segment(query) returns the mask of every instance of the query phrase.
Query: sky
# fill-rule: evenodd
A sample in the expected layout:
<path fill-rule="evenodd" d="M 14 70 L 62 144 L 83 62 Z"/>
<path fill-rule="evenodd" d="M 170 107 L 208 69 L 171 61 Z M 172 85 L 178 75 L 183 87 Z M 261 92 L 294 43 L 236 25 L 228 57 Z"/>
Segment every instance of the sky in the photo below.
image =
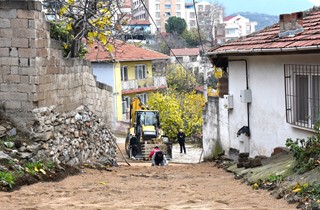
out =
<path fill-rule="evenodd" d="M 320 0 L 206 0 L 212 2 L 217 2 L 223 4 L 225 8 L 225 15 L 229 15 L 233 13 L 242 12 L 254 12 L 275 15 L 285 14 L 307 10 L 315 6 L 320 6 Z"/>

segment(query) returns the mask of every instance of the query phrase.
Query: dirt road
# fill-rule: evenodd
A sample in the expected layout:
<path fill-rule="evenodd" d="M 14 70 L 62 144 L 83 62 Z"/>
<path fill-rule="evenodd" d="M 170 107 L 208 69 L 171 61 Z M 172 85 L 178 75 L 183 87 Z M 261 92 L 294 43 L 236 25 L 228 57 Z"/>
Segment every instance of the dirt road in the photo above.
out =
<path fill-rule="evenodd" d="M 238 180 L 234 179 L 233 174 L 227 172 L 222 169 L 216 168 L 213 163 L 190 164 L 193 161 L 199 162 L 199 148 L 187 147 L 187 155 L 180 155 L 178 148 L 174 147 L 174 158 L 169 166 L 161 167 L 151 167 L 150 163 L 134 161 L 130 161 L 131 166 L 126 165 L 125 162 L 121 162 L 119 167 L 110 168 L 110 171 L 101 171 L 90 169 L 84 169 L 81 174 L 74 176 L 70 176 L 59 182 L 53 182 L 39 183 L 29 186 L 22 187 L 20 190 L 9 193 L 4 192 L 0 192 L 0 210 L 36 210 L 48 210 L 52 209 L 67 210 L 77 210 L 81 209 L 90 210 L 104 209 L 121 210 L 142 210 L 159 209 L 168 210 L 191 209 L 197 210 L 226 209 L 260 209 L 274 210 L 289 209 L 295 209 L 295 206 L 287 204 L 285 200 L 277 200 L 271 197 L 267 191 L 261 190 L 257 191 Z M 172 162 L 184 161 L 190 163 L 188 164 L 176 164 Z M 119 147 L 124 148 L 121 142 Z"/>
<path fill-rule="evenodd" d="M 115 210 L 134 209 L 166 209 L 170 210 L 183 209 L 198 209 L 196 210 L 214 209 L 295 209 L 295 207 L 286 203 L 284 200 L 277 200 L 271 197 L 267 191 L 257 191 L 253 190 L 248 186 L 234 179 L 232 174 L 228 173 L 221 169 L 214 167 L 212 163 L 192 164 L 174 164 L 164 167 L 152 167 L 148 164 L 142 163 L 132 164 L 132 166 L 122 165 L 116 168 L 111 168 L 112 171 L 100 171 L 89 169 L 85 169 L 82 174 L 69 177 L 60 182 L 44 183 L 38 183 L 30 186 L 26 186 L 19 190 L 11 193 L 0 192 L 0 209 L 5 210 L 10 209 L 14 210 L 23 209 L 57 209 L 61 210 L 68 209 L 111 209 Z"/>

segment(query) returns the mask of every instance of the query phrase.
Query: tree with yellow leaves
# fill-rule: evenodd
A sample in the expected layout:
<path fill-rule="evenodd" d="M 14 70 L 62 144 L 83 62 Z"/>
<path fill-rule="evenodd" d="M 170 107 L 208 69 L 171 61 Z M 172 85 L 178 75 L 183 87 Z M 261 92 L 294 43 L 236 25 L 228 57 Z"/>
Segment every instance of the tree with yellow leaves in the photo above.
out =
<path fill-rule="evenodd" d="M 125 25 L 127 21 L 125 14 L 122 13 L 120 9 L 122 1 L 118 0 L 113 1 L 99 0 L 45 0 L 44 5 L 50 15 L 54 15 L 53 23 L 58 25 L 66 35 L 65 39 L 59 41 L 64 41 L 63 45 L 65 49 L 69 50 L 67 57 L 76 57 L 80 56 L 81 46 L 83 45 L 83 41 L 86 40 L 85 44 L 91 44 L 95 42 L 106 46 L 109 51 L 112 51 L 111 39 L 113 40 L 118 35 L 123 34 L 123 25 Z"/>
<path fill-rule="evenodd" d="M 187 70 L 182 66 L 178 64 L 172 64 L 168 66 L 166 76 L 168 84 L 168 86 L 172 89 L 176 90 L 178 92 L 188 92 L 193 91 L 197 84 L 195 75 L 189 70 Z"/>
<path fill-rule="evenodd" d="M 166 94 L 159 93 L 155 93 L 151 94 L 148 100 L 148 107 L 155 110 L 159 110 L 162 128 L 170 139 L 175 139 L 178 131 L 181 127 L 184 131 L 187 136 L 191 136 L 193 134 L 197 134 L 201 133 L 202 129 L 202 105 L 204 104 L 204 100 L 203 96 L 194 92 L 184 93 L 178 92 L 174 90 L 170 89 Z"/>

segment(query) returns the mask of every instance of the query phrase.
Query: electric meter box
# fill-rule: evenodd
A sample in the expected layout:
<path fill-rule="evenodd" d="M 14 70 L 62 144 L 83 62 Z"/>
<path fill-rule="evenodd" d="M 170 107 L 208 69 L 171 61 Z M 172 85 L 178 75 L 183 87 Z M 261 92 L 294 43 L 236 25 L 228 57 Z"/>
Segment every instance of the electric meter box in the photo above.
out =
<path fill-rule="evenodd" d="M 233 109 L 233 95 L 224 95 L 224 107 L 227 109 Z"/>
<path fill-rule="evenodd" d="M 250 89 L 246 89 L 244 90 L 240 90 L 240 102 L 245 103 L 251 103 L 252 101 L 252 94 Z"/>

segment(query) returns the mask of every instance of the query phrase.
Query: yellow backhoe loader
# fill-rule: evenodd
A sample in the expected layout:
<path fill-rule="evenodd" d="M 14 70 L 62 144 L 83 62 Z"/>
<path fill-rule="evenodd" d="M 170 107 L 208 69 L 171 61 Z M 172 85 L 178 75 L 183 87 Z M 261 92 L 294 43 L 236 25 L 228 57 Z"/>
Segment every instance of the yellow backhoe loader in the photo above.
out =
<path fill-rule="evenodd" d="M 130 140 L 134 134 L 135 134 L 139 142 L 138 149 L 138 153 L 135 158 L 137 159 L 148 160 L 149 158 L 149 154 L 154 147 L 157 146 L 164 152 L 168 160 L 172 158 L 172 143 L 169 138 L 165 135 L 163 131 L 160 127 L 160 119 L 158 110 L 149 110 L 141 101 L 138 97 L 134 97 L 130 105 L 130 111 L 131 125 L 128 131 L 126 139 L 125 144 L 126 151 L 130 159 L 131 157 Z"/>

